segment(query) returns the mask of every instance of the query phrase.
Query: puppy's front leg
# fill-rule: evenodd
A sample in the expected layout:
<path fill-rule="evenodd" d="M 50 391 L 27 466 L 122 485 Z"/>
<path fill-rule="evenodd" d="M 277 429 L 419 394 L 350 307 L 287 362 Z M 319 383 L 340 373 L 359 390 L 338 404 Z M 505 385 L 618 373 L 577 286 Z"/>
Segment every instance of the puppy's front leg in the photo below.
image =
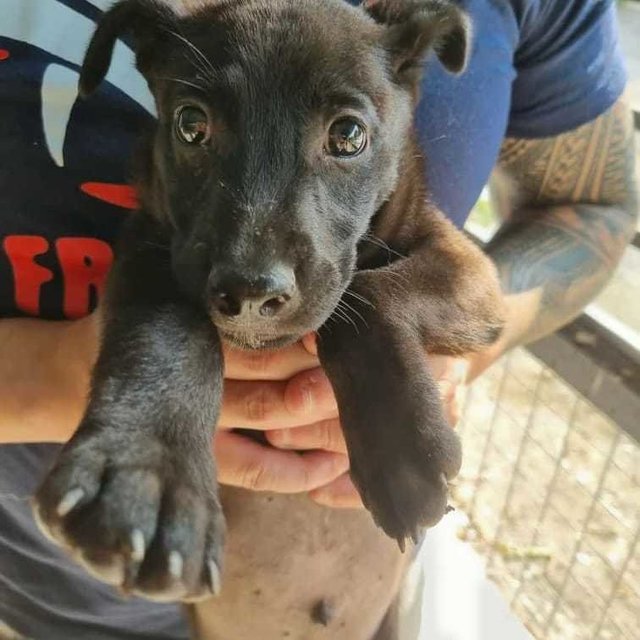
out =
<path fill-rule="evenodd" d="M 447 505 L 447 480 L 458 474 L 461 458 L 460 445 L 455 433 L 447 424 L 442 412 L 437 387 L 426 365 L 426 357 L 417 335 L 396 323 L 388 322 L 372 314 L 363 315 L 364 322 L 353 316 L 353 321 L 359 325 L 359 334 L 337 327 L 337 322 L 321 333 L 319 353 L 335 392 L 351 464 L 351 476 L 365 504 L 379 526 L 403 548 L 405 538 L 418 538 L 420 528 L 436 524 L 445 512 Z"/>
<path fill-rule="evenodd" d="M 338 315 L 322 329 L 319 354 L 335 391 L 350 458 L 352 477 L 366 505 L 379 525 L 403 546 L 406 537 L 416 538 L 419 528 L 436 524 L 447 510 L 447 480 L 456 475 L 461 463 L 460 445 L 456 435 L 444 418 L 437 387 L 427 367 L 425 352 L 456 354 L 474 351 L 493 342 L 499 335 L 502 322 L 502 302 L 495 270 L 487 258 L 435 210 L 418 217 L 396 232 L 394 247 L 406 256 L 387 267 L 358 271 L 344 299 L 341 313 L 350 315 L 351 323 L 342 322 Z"/>
<path fill-rule="evenodd" d="M 80 426 L 37 493 L 35 509 L 44 531 L 67 548 L 97 577 L 134 593 L 158 600 L 184 600 L 205 597 L 218 590 L 224 523 L 217 494 L 215 470 L 211 452 L 211 437 L 218 414 L 222 388 L 222 358 L 219 337 L 207 314 L 181 297 L 171 274 L 170 256 L 164 236 L 139 214 L 131 224 L 110 278 L 101 351 L 94 372 L 89 404 Z"/>

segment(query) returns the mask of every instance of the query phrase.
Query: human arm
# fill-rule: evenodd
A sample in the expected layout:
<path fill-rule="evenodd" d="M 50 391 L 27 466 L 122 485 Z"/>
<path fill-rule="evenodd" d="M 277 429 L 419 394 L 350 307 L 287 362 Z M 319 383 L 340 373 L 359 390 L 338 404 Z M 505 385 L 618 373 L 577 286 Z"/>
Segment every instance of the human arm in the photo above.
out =
<path fill-rule="evenodd" d="M 572 319 L 592 300 L 610 279 L 635 231 L 638 213 L 638 192 L 634 164 L 633 127 L 630 109 L 622 99 L 599 118 L 570 132 L 551 138 L 528 140 L 506 139 L 502 147 L 497 175 L 493 182 L 493 196 L 504 224 L 486 249 L 498 268 L 507 304 L 507 323 L 501 339 L 490 349 L 471 357 L 471 377 L 475 377 L 511 347 L 531 342 L 552 332 Z"/>
<path fill-rule="evenodd" d="M 97 352 L 97 319 L 95 314 L 81 320 L 56 322 L 27 318 L 0 319 L 0 443 L 35 442 L 64 442 L 70 438 L 79 422 L 85 407 L 89 385 L 90 371 Z"/>
<path fill-rule="evenodd" d="M 310 489 L 329 483 L 348 468 L 347 455 L 326 451 L 300 456 L 296 453 L 266 448 L 248 439 L 230 432 L 229 428 L 240 424 L 257 427 L 267 421 L 270 426 L 283 428 L 295 424 L 304 424 L 336 415 L 335 401 L 327 381 L 319 372 L 317 358 L 298 344 L 279 352 L 242 353 L 230 350 L 226 354 L 228 374 L 244 379 L 227 381 L 225 406 L 221 420 L 229 426 L 221 425 L 218 437 L 219 474 L 222 482 L 250 488 L 288 492 Z M 48 442 L 66 442 L 74 433 L 86 407 L 91 370 L 98 351 L 98 319 L 96 313 L 80 320 L 56 322 L 30 318 L 0 319 L 0 444 Z"/>

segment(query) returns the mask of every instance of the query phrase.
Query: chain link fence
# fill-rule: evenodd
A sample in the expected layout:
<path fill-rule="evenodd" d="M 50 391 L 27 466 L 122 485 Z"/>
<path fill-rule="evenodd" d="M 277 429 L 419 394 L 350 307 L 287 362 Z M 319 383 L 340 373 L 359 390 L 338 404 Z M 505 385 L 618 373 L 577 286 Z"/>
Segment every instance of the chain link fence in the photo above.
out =
<path fill-rule="evenodd" d="M 634 356 L 597 332 L 591 322 L 587 330 L 578 323 L 534 346 L 533 353 L 518 348 L 478 380 L 467 393 L 460 427 L 466 462 L 453 490 L 457 506 L 468 514 L 470 524 L 459 535 L 473 543 L 486 558 L 488 574 L 498 584 L 514 610 L 538 640 L 637 640 L 640 636 L 640 450 L 637 439 L 640 426 L 640 368 Z"/>

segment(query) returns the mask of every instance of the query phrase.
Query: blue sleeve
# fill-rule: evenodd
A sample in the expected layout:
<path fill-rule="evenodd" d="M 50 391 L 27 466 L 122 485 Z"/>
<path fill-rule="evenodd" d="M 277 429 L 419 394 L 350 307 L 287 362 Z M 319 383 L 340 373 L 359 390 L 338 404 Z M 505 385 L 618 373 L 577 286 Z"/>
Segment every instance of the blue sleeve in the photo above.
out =
<path fill-rule="evenodd" d="M 557 135 L 594 119 L 608 109 L 623 92 L 626 76 L 617 36 L 614 0 L 460 0 L 458 4 L 468 12 L 474 24 L 473 46 L 467 71 L 459 77 L 449 76 L 433 56 L 428 60 L 416 117 L 419 138 L 426 160 L 426 177 L 432 200 L 459 228 L 463 225 L 495 166 L 504 137 L 537 138 Z"/>
<path fill-rule="evenodd" d="M 426 162 L 426 179 L 431 199 L 457 226 L 462 227 L 496 163 L 509 121 L 511 88 L 516 75 L 512 59 L 519 40 L 517 17 L 509 2 L 486 0 L 467 0 L 459 3 L 470 15 L 473 25 L 472 48 L 467 69 L 461 76 L 453 76 L 445 72 L 435 56 L 430 56 L 427 61 L 416 117 L 417 131 Z"/>
<path fill-rule="evenodd" d="M 617 25 L 615 0 L 529 0 L 521 11 L 520 42 L 515 54 L 516 79 L 513 86 L 511 115 L 507 134 L 514 137 L 533 138 L 553 136 L 575 128 L 596 118 L 613 105 L 623 91 L 626 81 L 626 73 L 620 48 Z"/>

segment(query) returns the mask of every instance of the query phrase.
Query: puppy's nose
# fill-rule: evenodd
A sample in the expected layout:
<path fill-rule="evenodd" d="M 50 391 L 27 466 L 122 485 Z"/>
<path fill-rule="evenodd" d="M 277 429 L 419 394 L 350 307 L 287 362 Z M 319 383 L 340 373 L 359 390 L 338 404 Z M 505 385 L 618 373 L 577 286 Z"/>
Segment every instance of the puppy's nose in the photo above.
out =
<path fill-rule="evenodd" d="M 278 265 L 257 275 L 232 271 L 225 271 L 213 270 L 209 280 L 211 302 L 215 310 L 226 317 L 234 317 L 243 315 L 268 317 L 276 315 L 285 308 L 295 292 L 295 276 L 293 270 L 283 265 Z"/>

